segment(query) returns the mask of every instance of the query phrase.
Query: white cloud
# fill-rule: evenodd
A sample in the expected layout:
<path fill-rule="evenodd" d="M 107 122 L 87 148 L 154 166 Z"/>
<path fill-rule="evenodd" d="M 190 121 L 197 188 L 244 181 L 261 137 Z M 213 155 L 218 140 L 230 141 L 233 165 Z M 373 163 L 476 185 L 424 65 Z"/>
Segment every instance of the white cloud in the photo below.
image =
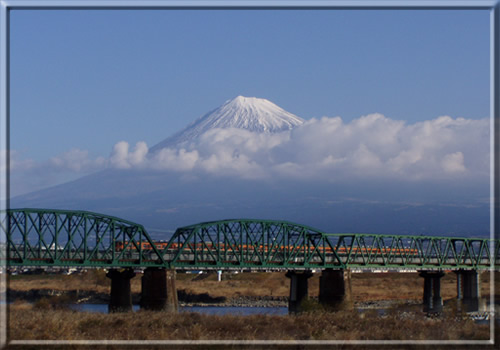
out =
<path fill-rule="evenodd" d="M 354 120 L 346 124 L 340 117 L 313 119 L 291 131 L 289 139 L 270 150 L 273 155 L 274 163 L 272 169 L 276 169 L 281 174 L 287 174 L 295 177 L 341 179 L 372 177 L 414 179 L 445 179 L 451 174 L 472 177 L 489 177 L 489 123 L 488 119 L 474 120 L 459 118 L 455 119 L 445 116 L 431 120 L 408 125 L 401 121 L 392 120 L 380 114 L 372 114 Z"/>
<path fill-rule="evenodd" d="M 248 179 L 277 178 L 299 178 L 307 180 L 331 180 L 372 178 L 401 179 L 445 179 L 449 177 L 469 179 L 487 179 L 489 175 L 489 119 L 475 120 L 445 116 L 408 125 L 404 121 L 393 120 L 380 114 L 370 114 L 346 123 L 339 117 L 326 117 L 310 120 L 290 131 L 276 134 L 254 133 L 239 129 L 213 129 L 204 134 L 196 141 L 179 149 L 167 148 L 151 154 L 145 142 L 138 142 L 131 151 L 128 142 L 122 141 L 115 144 L 109 158 L 98 157 L 92 160 L 87 151 L 74 149 L 56 156 L 44 163 L 22 158 L 18 152 L 11 151 L 10 157 L 11 173 L 30 175 L 42 173 L 49 174 L 66 172 L 75 176 L 107 168 L 182 172 L 186 174 L 225 176 L 235 176 Z M 5 151 L 0 156 L 5 160 Z"/>
<path fill-rule="evenodd" d="M 178 150 L 176 149 L 165 148 L 160 150 L 154 154 L 148 159 L 147 166 L 152 169 L 158 169 L 180 171 L 187 171 L 192 170 L 199 158 L 198 151 L 195 150 L 191 151 L 187 151 L 183 149 Z"/>
<path fill-rule="evenodd" d="M 445 155 L 443 158 L 442 163 L 441 163 L 443 168 L 446 172 L 453 173 L 457 173 L 464 172 L 466 169 L 464 165 L 464 157 L 462 152 L 456 152 L 454 153 Z"/>
<path fill-rule="evenodd" d="M 382 163 L 378 155 L 372 151 L 368 149 L 366 145 L 362 143 L 359 147 L 353 154 L 351 159 L 353 168 L 357 169 L 361 171 L 367 171 L 369 172 L 374 171 L 378 171 L 382 167 Z"/>
<path fill-rule="evenodd" d="M 94 159 L 89 156 L 88 151 L 77 149 L 72 149 L 68 151 L 50 158 L 46 161 L 36 161 L 32 159 L 23 159 L 19 151 L 14 150 L 10 150 L 10 159 L 9 166 L 11 195 L 13 196 L 34 191 L 65 182 L 70 181 L 82 176 L 105 168 L 109 160 L 103 157 L 98 157 Z M 1 172 L 5 170 L 7 152 L 3 149 L 0 153 Z"/>
<path fill-rule="evenodd" d="M 144 142 L 138 142 L 135 147 L 133 152 L 130 155 L 129 153 L 129 157 L 128 161 L 131 166 L 138 166 L 144 162 L 145 161 L 148 150 L 147 144 Z"/>
<path fill-rule="evenodd" d="M 110 167 L 114 168 L 123 169 L 129 169 L 135 167 L 141 167 L 146 160 L 146 156 L 148 153 L 148 148 L 146 143 L 142 141 L 141 142 L 137 142 L 132 152 L 129 152 L 129 144 L 125 141 L 120 141 L 114 145 L 113 150 L 111 154 L 109 159 L 109 163 Z"/>
<path fill-rule="evenodd" d="M 131 167 L 128 161 L 129 155 L 129 144 L 125 141 L 120 141 L 114 145 L 109 161 L 111 166 L 121 169 L 127 169 Z"/>
<path fill-rule="evenodd" d="M 97 170 L 103 167 L 107 162 L 105 158 L 99 157 L 94 160 L 90 159 L 89 156 L 88 151 L 77 149 L 73 149 L 69 151 L 57 156 L 50 158 L 49 162 L 51 166 L 57 169 L 71 171 L 76 173 L 81 172 L 88 172 L 93 170 Z"/>

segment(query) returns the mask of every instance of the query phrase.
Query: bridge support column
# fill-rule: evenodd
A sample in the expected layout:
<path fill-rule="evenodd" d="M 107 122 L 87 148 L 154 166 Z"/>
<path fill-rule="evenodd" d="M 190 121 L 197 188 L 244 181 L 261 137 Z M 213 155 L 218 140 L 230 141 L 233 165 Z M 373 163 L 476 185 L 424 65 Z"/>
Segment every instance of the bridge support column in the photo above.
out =
<path fill-rule="evenodd" d="M 290 286 L 289 309 L 289 313 L 295 313 L 300 311 L 300 306 L 304 298 L 308 297 L 308 279 L 313 275 L 310 271 L 306 271 L 301 273 L 296 271 L 289 271 L 286 273 L 286 277 L 290 278 Z"/>
<path fill-rule="evenodd" d="M 178 308 L 177 290 L 175 284 L 175 270 L 168 270 L 160 268 L 146 268 L 141 281 L 142 286 L 141 297 L 141 309 L 149 310 L 173 312 L 177 312 Z"/>
<path fill-rule="evenodd" d="M 111 288 L 110 299 L 108 307 L 108 312 L 125 312 L 132 311 L 132 305 L 131 288 L 130 279 L 136 275 L 132 269 L 126 269 L 122 271 L 112 269 L 105 275 L 111 279 Z"/>
<path fill-rule="evenodd" d="M 423 308 L 423 312 L 429 312 L 433 313 L 442 312 L 443 302 L 441 295 L 440 284 L 440 279 L 445 275 L 444 272 L 438 271 L 421 271 L 419 275 L 424 278 Z"/>
<path fill-rule="evenodd" d="M 459 270 L 455 272 L 457 276 L 457 298 L 463 310 L 466 312 L 480 311 L 481 306 L 480 303 L 481 299 L 480 280 L 480 274 L 475 270 Z"/>
<path fill-rule="evenodd" d="M 352 307 L 352 296 L 351 275 L 351 271 L 342 269 L 338 270 L 328 269 L 324 269 L 320 277 L 319 296 L 319 302 L 328 309 L 337 310 Z"/>

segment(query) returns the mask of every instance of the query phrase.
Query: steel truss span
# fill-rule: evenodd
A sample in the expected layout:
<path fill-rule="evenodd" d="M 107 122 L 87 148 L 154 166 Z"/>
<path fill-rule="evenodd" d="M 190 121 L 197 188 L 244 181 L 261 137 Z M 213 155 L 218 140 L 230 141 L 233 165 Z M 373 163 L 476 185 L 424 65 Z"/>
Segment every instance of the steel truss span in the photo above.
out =
<path fill-rule="evenodd" d="M 214 221 L 178 228 L 169 241 L 153 241 L 142 225 L 114 217 L 91 212 L 41 209 L 13 209 L 0 212 L 1 260 L 9 266 L 117 267 L 160 267 L 182 269 L 309 269 L 342 268 L 427 269 L 500 269 L 500 240 L 473 238 L 355 234 L 328 234 L 313 228 L 285 221 L 242 219 Z"/>

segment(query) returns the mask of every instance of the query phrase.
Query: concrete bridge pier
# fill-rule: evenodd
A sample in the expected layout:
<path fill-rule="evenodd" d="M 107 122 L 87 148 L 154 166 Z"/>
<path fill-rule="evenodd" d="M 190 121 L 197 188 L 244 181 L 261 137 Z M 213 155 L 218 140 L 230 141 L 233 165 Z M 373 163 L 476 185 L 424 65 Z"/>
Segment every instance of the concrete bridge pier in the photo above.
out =
<path fill-rule="evenodd" d="M 142 287 L 140 304 L 142 309 L 159 311 L 176 312 L 178 311 L 178 303 L 177 292 L 175 284 L 175 269 L 169 270 L 161 268 L 155 268 L 151 267 L 145 269 L 141 282 Z"/>
<path fill-rule="evenodd" d="M 320 277 L 319 296 L 319 302 L 327 308 L 334 310 L 338 310 L 352 307 L 352 296 L 351 275 L 351 271 L 342 269 L 335 270 L 331 269 L 324 269 Z"/>
<path fill-rule="evenodd" d="M 129 268 L 121 271 L 114 269 L 110 270 L 105 276 L 111 279 L 111 288 L 110 299 L 108 307 L 108 312 L 125 312 L 132 311 L 132 303 L 131 290 L 130 279 L 136 275 L 133 270 Z"/>
<path fill-rule="evenodd" d="M 286 277 L 290 278 L 290 285 L 289 308 L 289 313 L 295 313 L 300 311 L 300 306 L 302 302 L 308 295 L 308 280 L 313 274 L 309 271 L 300 272 L 296 271 L 289 271 L 286 273 Z"/>
<path fill-rule="evenodd" d="M 424 278 L 423 308 L 423 311 L 426 312 L 437 313 L 442 311 L 443 301 L 441 295 L 440 280 L 445 274 L 441 271 L 421 271 L 419 275 Z"/>
<path fill-rule="evenodd" d="M 482 304 L 481 306 L 480 273 L 476 270 L 459 270 L 455 272 L 457 276 L 457 298 L 463 311 L 467 312 L 480 311 Z"/>

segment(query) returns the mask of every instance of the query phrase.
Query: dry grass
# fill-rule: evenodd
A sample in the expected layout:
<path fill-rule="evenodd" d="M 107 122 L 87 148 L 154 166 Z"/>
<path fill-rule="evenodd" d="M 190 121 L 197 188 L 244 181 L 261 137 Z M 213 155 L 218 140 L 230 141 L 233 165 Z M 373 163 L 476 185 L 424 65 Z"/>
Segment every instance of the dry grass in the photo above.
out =
<path fill-rule="evenodd" d="M 363 314 L 345 311 L 334 313 L 315 312 L 289 316 L 262 315 L 242 316 L 227 315 L 221 316 L 192 313 L 171 314 L 159 312 L 143 312 L 116 314 L 103 314 L 76 312 L 65 310 L 47 310 L 27 309 L 25 305 L 11 305 L 9 316 L 9 338 L 13 340 L 17 339 L 30 340 L 86 340 L 90 339 L 125 340 L 169 340 L 173 339 L 188 340 L 236 339 L 241 340 L 422 340 L 482 340 L 489 339 L 489 326 L 476 324 L 469 320 L 459 320 L 454 317 L 445 317 L 441 319 L 430 319 L 418 313 L 406 318 L 403 313 L 395 312 L 383 318 L 372 312 Z"/>
<path fill-rule="evenodd" d="M 228 299 L 240 296 L 265 296 L 288 297 L 290 281 L 283 272 L 261 273 L 222 274 L 223 280 L 218 282 L 215 272 L 201 279 L 198 275 L 178 273 L 176 284 L 178 290 L 184 290 L 188 293 L 196 295 L 206 293 L 213 297 L 224 297 Z M 417 273 L 352 273 L 352 280 L 353 301 L 421 299 L 423 291 L 423 278 L 419 277 Z M 80 275 L 30 275 L 14 276 L 10 278 L 9 289 L 24 291 L 35 289 L 75 290 L 90 290 L 103 293 L 109 293 L 110 285 L 109 279 L 105 277 L 105 272 L 101 270 L 92 270 Z M 456 275 L 449 271 L 441 281 L 441 292 L 444 299 L 456 298 Z M 319 294 L 319 272 L 309 279 L 309 295 L 313 297 Z M 482 273 L 481 278 L 482 295 L 488 297 L 490 293 L 490 273 Z M 132 293 L 141 293 L 141 277 L 138 275 L 131 280 Z M 500 273 L 496 273 L 496 284 L 499 285 L 495 290 L 500 290 Z"/>
<path fill-rule="evenodd" d="M 223 297 L 230 298 L 242 296 L 280 296 L 287 297 L 289 293 L 289 279 L 285 277 L 285 273 L 278 273 L 256 273 L 222 274 L 222 281 L 218 282 L 216 274 L 210 274 L 207 278 L 197 281 L 197 278 L 187 274 L 177 274 L 177 288 L 182 289 L 191 294 L 200 294 L 209 291 L 210 295 L 214 297 Z"/>
<path fill-rule="evenodd" d="M 344 311 L 326 313 L 319 311 L 290 316 L 257 315 L 249 316 L 225 315 L 221 316 L 192 313 L 171 314 L 144 311 L 121 314 L 106 314 L 75 312 L 65 307 L 67 301 L 63 296 L 40 299 L 34 304 L 17 301 L 9 306 L 8 334 L 10 340 L 187 340 L 387 340 L 489 340 L 489 325 L 478 325 L 470 320 L 458 319 L 453 312 L 446 312 L 444 318 L 430 319 L 421 314 L 419 306 L 411 316 L 395 308 L 385 317 L 379 316 L 375 310 L 362 313 Z M 288 296 L 290 283 L 283 273 L 265 273 L 225 274 L 222 282 L 217 282 L 216 274 L 200 277 L 188 274 L 177 274 L 177 288 L 193 294 L 209 293 L 211 297 L 264 296 Z M 353 297 L 355 301 L 399 299 L 422 299 L 423 279 L 414 273 L 352 274 Z M 88 290 L 109 293 L 109 281 L 103 271 L 95 270 L 84 274 L 67 276 L 55 275 L 36 275 L 14 276 L 9 280 L 9 288 L 17 290 L 43 289 L 76 290 Z M 456 297 L 456 276 L 449 272 L 442 280 L 442 294 L 445 299 Z M 315 274 L 309 281 L 310 296 L 318 295 L 319 274 Z M 482 274 L 482 292 L 484 296 L 489 296 L 489 273 Z M 140 275 L 132 279 L 132 292 L 140 293 Z M 498 273 L 496 277 L 497 287 L 500 277 Z"/>
<path fill-rule="evenodd" d="M 98 269 L 93 269 L 81 274 L 66 275 L 50 274 L 19 275 L 13 276 L 9 276 L 8 281 L 8 287 L 13 290 L 26 291 L 36 289 L 42 289 L 59 290 L 63 291 L 68 290 L 92 290 L 92 291 L 108 293 L 110 288 L 110 281 L 106 276 L 106 271 Z M 140 289 L 140 280 L 138 284 Z"/>

